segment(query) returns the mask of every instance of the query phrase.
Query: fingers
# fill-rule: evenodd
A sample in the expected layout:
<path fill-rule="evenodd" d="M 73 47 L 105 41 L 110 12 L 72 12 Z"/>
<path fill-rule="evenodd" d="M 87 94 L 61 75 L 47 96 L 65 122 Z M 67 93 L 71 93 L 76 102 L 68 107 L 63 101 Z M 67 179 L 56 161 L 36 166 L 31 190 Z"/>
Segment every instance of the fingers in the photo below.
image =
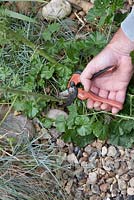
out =
<path fill-rule="evenodd" d="M 108 109 L 108 105 L 100 102 L 95 101 L 97 102 L 92 101 L 94 100 L 89 99 L 87 102 L 87 107 L 91 109 L 92 108 L 94 108 L 96 110 L 102 110 L 100 109 L 104 110 L 107 110 Z M 95 87 L 91 87 L 91 91 L 95 93 L 95 94 L 99 96 L 107 99 L 108 97 L 109 92 L 105 90 L 101 90 L 103 89 L 99 90 L 99 89 Z"/>
<path fill-rule="evenodd" d="M 90 109 L 94 108 L 94 103 L 96 102 L 92 101 L 94 100 L 88 99 L 87 103 L 87 107 Z M 97 87 L 93 86 L 92 85 L 90 89 L 94 94 L 98 95 L 99 91 L 99 89 Z"/>
<path fill-rule="evenodd" d="M 125 100 L 126 93 L 126 89 L 123 89 L 123 90 L 116 92 L 116 95 L 115 100 L 122 103 L 123 104 Z M 112 112 L 113 114 L 117 114 L 120 110 L 118 108 L 114 107 L 112 107 Z"/>
<path fill-rule="evenodd" d="M 107 99 L 108 97 L 109 92 L 105 90 L 101 90 L 100 89 L 99 96 L 104 98 Z M 104 103 L 102 103 L 101 102 L 100 107 L 102 110 L 106 110 L 108 108 L 108 104 Z"/>
<path fill-rule="evenodd" d="M 82 73 L 80 77 L 81 82 L 83 85 L 85 90 L 87 91 L 91 90 L 93 92 L 97 95 L 106 99 L 113 100 L 119 102 L 124 103 L 126 94 L 126 89 L 131 77 L 132 71 L 132 66 L 131 61 L 122 58 L 122 59 L 118 60 L 118 56 L 117 58 L 111 49 L 112 48 L 106 47 L 103 51 L 94 58 L 86 67 Z M 96 110 L 101 110 L 112 111 L 113 115 L 119 112 L 119 109 L 115 107 L 110 106 L 107 104 L 99 102 L 96 102 L 91 99 L 87 101 L 87 107 L 91 109 L 92 107 Z M 113 66 L 114 65 L 118 65 L 118 69 L 114 72 L 110 74 L 103 77 L 96 78 L 96 79 L 91 81 L 92 76 L 97 72 L 109 66 Z M 93 85 L 95 86 L 97 87 L 93 87 Z"/>
<path fill-rule="evenodd" d="M 123 104 L 125 100 L 126 93 L 126 89 L 124 89 L 120 91 L 115 92 L 113 91 L 109 92 L 105 90 L 102 90 L 96 89 L 96 87 L 92 88 L 91 88 L 93 92 L 99 96 L 104 98 L 107 99 L 113 100 L 119 102 L 121 102 Z M 104 103 L 98 102 L 94 102 L 93 100 L 89 99 L 87 102 L 87 107 L 90 109 L 94 108 L 94 109 L 98 111 L 99 110 L 112 111 L 113 114 L 117 114 L 120 110 L 119 109 L 115 107 L 111 107 L 110 105 Z"/>

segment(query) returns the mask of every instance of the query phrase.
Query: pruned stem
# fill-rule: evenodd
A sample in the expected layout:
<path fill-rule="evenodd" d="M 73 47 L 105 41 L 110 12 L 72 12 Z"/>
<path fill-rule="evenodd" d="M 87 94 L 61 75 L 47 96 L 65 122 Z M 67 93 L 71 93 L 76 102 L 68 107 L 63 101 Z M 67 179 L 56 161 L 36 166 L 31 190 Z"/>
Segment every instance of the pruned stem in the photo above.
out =
<path fill-rule="evenodd" d="M 21 90 L 17 89 L 19 90 L 16 89 L 8 88 L 0 88 L 0 92 L 3 93 L 12 93 L 17 94 L 23 96 L 28 96 L 40 98 L 46 100 L 50 100 L 56 102 L 57 102 L 60 100 L 56 97 L 52 96 L 38 93 L 34 92 L 30 92 Z"/>

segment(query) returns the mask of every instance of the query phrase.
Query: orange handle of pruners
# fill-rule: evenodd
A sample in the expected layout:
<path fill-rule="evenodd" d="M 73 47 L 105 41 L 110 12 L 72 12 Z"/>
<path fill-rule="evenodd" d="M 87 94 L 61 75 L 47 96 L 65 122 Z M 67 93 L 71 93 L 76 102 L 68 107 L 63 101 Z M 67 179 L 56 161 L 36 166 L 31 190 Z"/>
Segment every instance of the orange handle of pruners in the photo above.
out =
<path fill-rule="evenodd" d="M 100 103 L 105 103 L 113 107 L 115 107 L 119 109 L 120 111 L 123 107 L 123 104 L 119 102 L 113 100 L 107 99 L 104 98 L 96 95 L 92 92 L 91 91 L 87 92 L 80 88 L 78 88 L 78 98 L 81 100 L 92 99 L 93 101 L 102 102 Z"/>
<path fill-rule="evenodd" d="M 115 107 L 119 109 L 120 111 L 123 107 L 123 104 L 119 102 L 112 100 L 103 98 L 103 97 L 98 96 L 91 91 L 87 92 L 83 89 L 82 88 L 78 88 L 78 98 L 81 100 L 92 99 L 93 101 L 102 102 L 100 103 L 105 103 L 113 107 Z M 74 82 L 75 86 L 76 85 L 81 82 L 80 79 L 80 74 L 73 74 L 73 75 L 70 80 L 69 83 L 70 85 L 70 82 Z"/>

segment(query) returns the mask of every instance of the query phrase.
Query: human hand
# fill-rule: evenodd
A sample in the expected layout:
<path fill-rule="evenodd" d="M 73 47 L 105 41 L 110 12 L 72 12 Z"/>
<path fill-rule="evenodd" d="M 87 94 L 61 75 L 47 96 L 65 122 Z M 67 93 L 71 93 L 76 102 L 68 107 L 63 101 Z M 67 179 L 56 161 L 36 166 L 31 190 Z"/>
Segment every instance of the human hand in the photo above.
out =
<path fill-rule="evenodd" d="M 84 89 L 87 91 L 91 90 L 93 92 L 97 95 L 104 98 L 113 100 L 118 101 L 122 103 L 124 103 L 126 94 L 127 87 L 131 78 L 133 69 L 132 68 L 132 63 L 130 55 L 130 53 L 134 48 L 134 43 L 129 40 L 122 31 L 120 28 L 119 30 L 115 35 L 111 41 L 100 54 L 97 55 L 86 67 L 82 73 L 80 77 L 81 81 L 84 86 Z M 89 108 L 93 108 L 97 110 L 101 110 L 112 111 L 113 115 L 119 112 L 119 109 L 112 107 L 107 104 L 102 103 L 98 102 L 94 102 L 93 100 L 89 99 L 87 102 L 87 107 Z M 110 73 L 108 73 L 93 80 L 90 80 L 95 73 L 109 66 L 114 66 L 112 65 L 118 66 L 116 70 Z"/>

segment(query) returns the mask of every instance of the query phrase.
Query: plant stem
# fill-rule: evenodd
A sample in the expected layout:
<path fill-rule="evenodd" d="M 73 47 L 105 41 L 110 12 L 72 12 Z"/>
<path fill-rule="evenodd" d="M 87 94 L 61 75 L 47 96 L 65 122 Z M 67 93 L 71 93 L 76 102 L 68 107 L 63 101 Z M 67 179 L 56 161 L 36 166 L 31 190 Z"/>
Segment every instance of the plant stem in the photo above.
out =
<path fill-rule="evenodd" d="M 17 97 L 16 95 L 12 103 L 7 112 L 3 118 L 0 122 L 0 126 L 1 126 L 3 122 L 4 122 L 11 110 L 17 98 Z"/>
<path fill-rule="evenodd" d="M 128 116 L 120 114 L 113 115 L 112 113 L 104 111 L 97 111 L 99 112 L 95 112 L 87 114 L 86 116 L 90 116 L 100 114 L 106 114 L 114 116 L 112 117 L 117 117 L 122 118 L 128 120 L 134 120 L 134 117 L 130 116 Z"/>
<path fill-rule="evenodd" d="M 36 93 L 37 92 L 31 92 L 20 90 L 18 88 L 18 90 L 10 88 L 0 88 L 0 92 L 4 93 L 8 93 L 6 92 L 11 93 L 12 93 L 24 96 L 29 96 L 34 97 L 41 98 L 45 100 L 50 100 L 55 102 L 59 102 L 59 99 L 56 97 L 48 95 Z"/>
<path fill-rule="evenodd" d="M 49 55 L 43 50 L 38 48 L 37 47 L 34 43 L 24 37 L 18 33 L 10 29 L 8 29 L 8 31 L 7 36 L 11 38 L 9 39 L 15 40 L 13 39 L 17 40 L 17 41 L 22 43 L 29 47 L 33 50 L 35 51 L 35 49 L 37 53 L 42 56 L 50 62 L 55 65 L 57 65 L 57 64 L 61 66 L 63 66 L 59 63 L 58 62 L 58 61 L 53 58 Z"/>

